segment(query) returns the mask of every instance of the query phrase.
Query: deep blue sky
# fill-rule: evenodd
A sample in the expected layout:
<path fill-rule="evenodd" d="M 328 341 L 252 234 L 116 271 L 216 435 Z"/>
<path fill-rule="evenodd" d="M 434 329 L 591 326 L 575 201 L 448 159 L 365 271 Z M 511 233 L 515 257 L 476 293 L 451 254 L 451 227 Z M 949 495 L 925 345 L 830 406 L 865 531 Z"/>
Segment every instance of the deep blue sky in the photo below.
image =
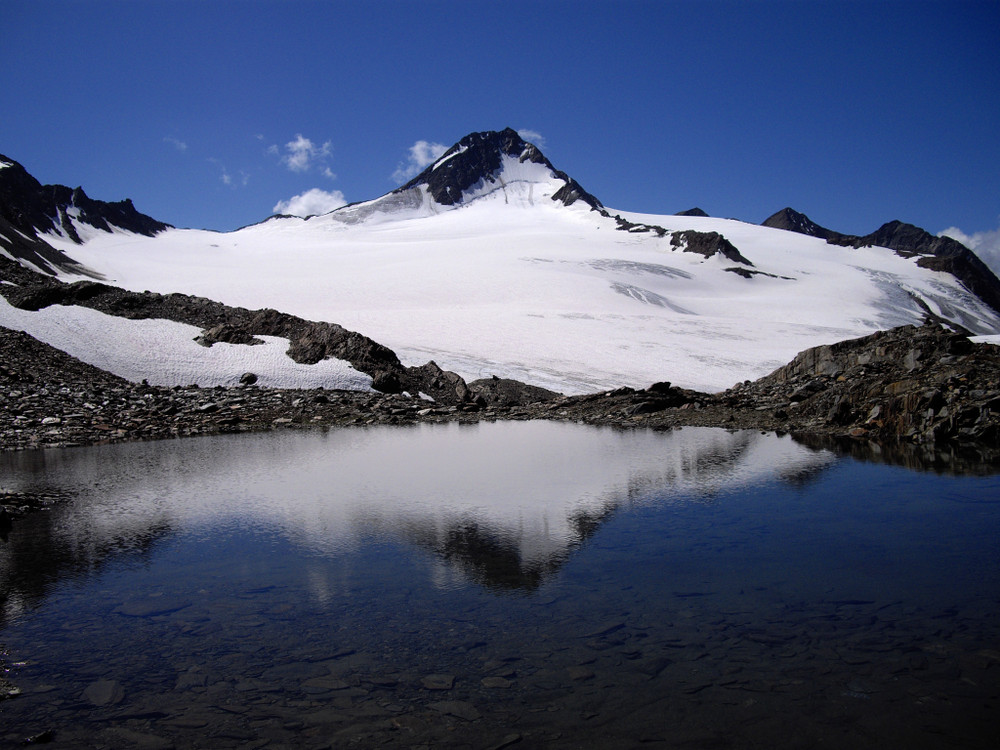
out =
<path fill-rule="evenodd" d="M 713 215 L 758 222 L 788 204 L 833 229 L 864 234 L 897 217 L 935 232 L 954 225 L 970 234 L 997 229 L 1000 210 L 1000 2 L 628 2 L 473 2 L 272 2 L 237 0 L 208 2 L 4 0 L 0 7 L 0 150 L 43 182 L 83 185 L 90 196 L 108 201 L 131 196 L 139 210 L 178 226 L 227 230 L 264 219 L 282 201 L 315 188 L 355 201 L 374 198 L 399 184 L 393 179 L 418 141 L 449 145 L 471 131 L 509 127 L 536 132 L 545 155 L 611 208 L 668 214 L 698 205 Z M 296 140 L 305 159 L 290 160 Z"/>

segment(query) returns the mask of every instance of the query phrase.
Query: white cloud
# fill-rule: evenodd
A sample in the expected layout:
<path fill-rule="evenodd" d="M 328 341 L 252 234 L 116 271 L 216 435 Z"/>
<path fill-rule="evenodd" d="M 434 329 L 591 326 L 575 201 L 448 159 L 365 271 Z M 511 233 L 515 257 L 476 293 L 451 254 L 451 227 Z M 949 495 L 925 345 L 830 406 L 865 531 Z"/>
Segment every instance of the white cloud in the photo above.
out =
<path fill-rule="evenodd" d="M 439 158 L 447 151 L 448 147 L 439 143 L 433 143 L 423 140 L 419 140 L 410 147 L 406 163 L 400 162 L 392 176 L 393 180 L 400 184 L 408 181 Z"/>
<path fill-rule="evenodd" d="M 346 204 L 347 203 L 342 192 L 338 190 L 327 192 L 318 188 L 314 188 L 285 201 L 280 201 L 271 209 L 276 213 L 304 217 L 327 213 Z"/>
<path fill-rule="evenodd" d="M 336 180 L 337 176 L 329 167 L 325 167 L 322 171 L 323 176 L 331 180 Z"/>
<path fill-rule="evenodd" d="M 1000 228 L 971 234 L 967 234 L 957 227 L 950 227 L 939 232 L 937 236 L 947 236 L 957 240 L 971 249 L 994 273 L 1000 276 Z"/>
<path fill-rule="evenodd" d="M 163 137 L 163 141 L 172 145 L 176 148 L 177 151 L 183 152 L 187 150 L 188 146 L 186 143 L 176 138 L 171 136 Z"/>
<path fill-rule="evenodd" d="M 295 140 L 289 142 L 284 146 L 288 153 L 281 159 L 292 172 L 304 172 L 309 170 L 313 162 L 321 161 L 330 155 L 332 148 L 332 143 L 328 141 L 319 146 L 301 134 L 296 134 Z M 273 146 L 270 150 L 273 154 L 278 150 Z"/>
<path fill-rule="evenodd" d="M 545 147 L 545 137 L 536 131 L 528 129 L 519 129 L 517 132 L 521 138 L 541 148 Z"/>

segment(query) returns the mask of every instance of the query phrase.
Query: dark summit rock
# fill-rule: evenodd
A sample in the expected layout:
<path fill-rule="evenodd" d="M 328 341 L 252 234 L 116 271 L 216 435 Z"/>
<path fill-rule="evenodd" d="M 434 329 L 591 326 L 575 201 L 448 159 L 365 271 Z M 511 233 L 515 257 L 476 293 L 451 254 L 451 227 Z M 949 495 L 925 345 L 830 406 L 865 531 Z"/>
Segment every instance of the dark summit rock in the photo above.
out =
<path fill-rule="evenodd" d="M 705 212 L 705 211 L 698 207 L 694 207 L 684 211 L 678 212 L 674 215 L 679 216 L 702 217 L 709 217 L 709 214 Z"/>
<path fill-rule="evenodd" d="M 40 235 L 60 231 L 77 244 L 83 243 L 73 222 L 86 224 L 109 233 L 115 227 L 150 237 L 171 227 L 137 211 L 130 200 L 108 202 L 90 199 L 81 187 L 72 188 L 62 185 L 42 185 L 16 162 L 0 154 L 0 246 L 16 259 L 30 263 L 44 272 L 55 275 L 57 269 L 97 276 L 46 242 Z"/>
<path fill-rule="evenodd" d="M 443 205 L 455 205 L 463 202 L 466 192 L 480 183 L 496 183 L 499 178 L 503 157 L 510 156 L 520 160 L 544 165 L 558 178 L 567 183 L 552 197 L 568 206 L 580 199 L 593 208 L 598 210 L 602 207 L 600 202 L 566 174 L 556 169 L 536 146 L 523 140 L 517 132 L 510 128 L 500 131 L 488 131 L 469 134 L 449 149 L 441 158 L 410 181 L 393 192 L 400 193 L 424 184 L 435 201 Z"/>
<path fill-rule="evenodd" d="M 842 236 L 837 233 L 823 227 L 810 220 L 806 215 L 796 211 L 790 207 L 786 207 L 766 219 L 761 225 L 767 227 L 786 230 L 823 239 Z"/>
<path fill-rule="evenodd" d="M 171 226 L 138 212 L 130 199 L 114 202 L 95 200 L 86 195 L 82 187 L 70 188 L 63 185 L 42 185 L 18 163 L 0 154 L 0 162 L 6 165 L 0 169 L 0 216 L 22 233 L 29 234 L 52 232 L 60 227 L 76 244 L 82 242 L 73 224 L 72 219 L 105 231 L 115 227 L 147 236 L 153 236 Z"/>

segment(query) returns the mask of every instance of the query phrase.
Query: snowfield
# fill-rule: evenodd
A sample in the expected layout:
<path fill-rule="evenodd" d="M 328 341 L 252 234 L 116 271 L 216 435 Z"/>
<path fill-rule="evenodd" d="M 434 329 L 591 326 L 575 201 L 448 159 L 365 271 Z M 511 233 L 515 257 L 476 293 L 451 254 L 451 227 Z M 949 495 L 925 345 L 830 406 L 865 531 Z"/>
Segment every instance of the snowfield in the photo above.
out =
<path fill-rule="evenodd" d="M 59 235 L 47 240 L 115 285 L 136 291 L 183 292 L 253 309 L 269 307 L 309 319 L 341 324 L 392 348 L 407 366 L 432 360 L 470 380 L 493 375 L 514 378 L 569 394 L 666 381 L 713 392 L 768 373 L 804 349 L 924 320 L 918 301 L 980 335 L 1000 334 L 1000 318 L 950 275 L 926 270 L 884 248 L 845 249 L 805 235 L 725 219 L 616 213 L 629 220 L 680 230 L 720 232 L 761 272 L 749 279 L 726 270 L 739 265 L 719 256 L 709 258 L 671 246 L 670 235 L 625 232 L 580 201 L 568 207 L 550 198 L 565 183 L 542 166 L 506 157 L 496 180 L 475 184 L 456 207 L 439 205 L 422 186 L 308 219 L 277 218 L 229 233 L 171 229 L 152 238 L 121 232 L 90 231 L 82 247 Z M 175 342 L 198 334 L 165 326 L 155 330 L 170 346 L 142 348 L 139 335 L 126 333 L 137 322 L 89 320 L 79 311 L 74 335 L 59 334 L 63 311 L 22 312 L 0 306 L 0 324 L 25 330 L 89 362 L 134 379 L 161 380 L 174 366 L 184 370 L 179 379 L 204 384 L 227 381 L 235 370 L 271 371 L 274 384 L 306 376 L 312 384 L 329 376 L 303 374 L 334 365 L 281 365 L 278 341 L 232 353 L 205 349 L 205 363 Z M 338 371 L 342 387 L 369 387 L 357 373 Z M 111 340 L 83 333 L 92 326 L 107 328 Z"/>
<path fill-rule="evenodd" d="M 6 327 L 24 332 L 88 363 L 134 382 L 146 380 L 152 385 L 168 386 L 197 384 L 204 387 L 238 385 L 242 374 L 253 371 L 262 387 L 331 388 L 371 391 L 371 377 L 357 371 L 347 362 L 330 358 L 311 366 L 297 363 L 285 355 L 289 343 L 287 339 L 267 336 L 258 337 L 265 343 L 251 346 L 217 343 L 208 348 L 193 341 L 202 332 L 197 327 L 166 320 L 129 320 L 82 307 L 54 305 L 37 312 L 28 312 L 14 308 L 0 296 L 0 322 Z"/>

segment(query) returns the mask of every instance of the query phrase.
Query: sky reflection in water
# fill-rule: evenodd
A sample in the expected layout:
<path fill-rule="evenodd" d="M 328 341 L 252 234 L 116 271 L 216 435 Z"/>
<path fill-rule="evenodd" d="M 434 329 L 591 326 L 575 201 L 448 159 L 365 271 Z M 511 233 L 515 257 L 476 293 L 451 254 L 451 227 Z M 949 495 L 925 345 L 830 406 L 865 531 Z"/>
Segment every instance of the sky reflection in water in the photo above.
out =
<path fill-rule="evenodd" d="M 0 705 L 12 734 L 55 726 L 69 739 L 97 714 L 111 744 L 127 729 L 187 742 L 177 717 L 208 710 L 217 745 L 238 747 L 229 717 L 248 718 L 262 705 L 302 714 L 337 709 L 286 732 L 286 739 L 318 747 L 336 731 L 358 732 L 377 742 L 496 742 L 512 727 L 534 742 L 579 738 L 659 737 L 669 743 L 679 720 L 701 738 L 788 744 L 833 735 L 861 747 L 902 736 L 915 747 L 940 736 L 925 727 L 928 713 L 974 748 L 997 688 L 1000 483 L 996 478 L 946 478 L 841 458 L 773 435 L 692 428 L 667 433 L 625 432 L 546 422 L 366 429 L 212 438 L 0 456 L 7 489 L 70 488 L 79 492 L 75 503 L 18 523 L 0 553 L 5 642 L 14 659 L 31 662 L 15 674 L 26 695 Z M 106 706 L 80 700 L 97 675 L 123 687 L 124 697 Z M 457 681 L 441 694 L 426 689 L 423 678 L 444 671 Z M 437 706 L 443 696 L 480 714 L 471 720 Z M 127 720 L 119 716 L 152 707 L 164 717 Z M 969 706 L 951 695 L 975 682 Z M 791 715 L 797 723 L 793 734 L 773 717 Z M 636 719 L 624 706 L 646 706 L 647 718 Z M 547 705 L 545 716 L 525 707 Z"/>

